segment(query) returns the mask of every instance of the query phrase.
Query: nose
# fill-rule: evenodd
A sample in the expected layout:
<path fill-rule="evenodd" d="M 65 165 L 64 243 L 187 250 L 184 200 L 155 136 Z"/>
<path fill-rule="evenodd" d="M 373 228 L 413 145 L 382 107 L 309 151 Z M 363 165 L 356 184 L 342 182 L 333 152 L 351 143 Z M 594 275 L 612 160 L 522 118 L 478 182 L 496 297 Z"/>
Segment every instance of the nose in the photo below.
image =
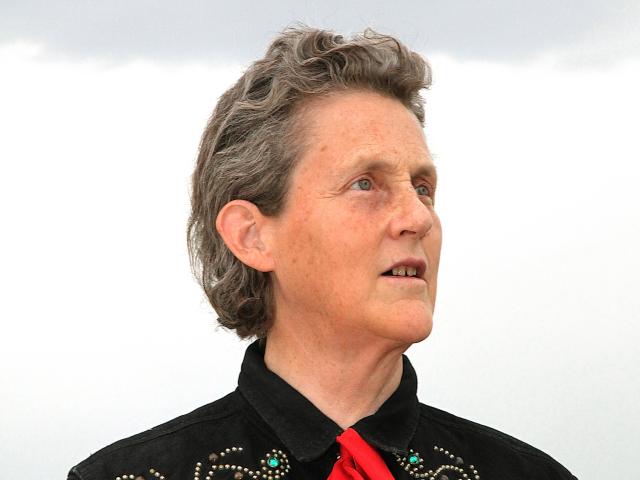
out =
<path fill-rule="evenodd" d="M 389 225 L 390 233 L 393 238 L 399 238 L 404 235 L 415 235 L 418 239 L 422 239 L 433 227 L 436 215 L 433 207 L 426 203 L 417 193 L 414 186 L 410 185 L 408 189 L 402 189 L 402 192 L 398 192 L 396 196 L 395 203 Z"/>

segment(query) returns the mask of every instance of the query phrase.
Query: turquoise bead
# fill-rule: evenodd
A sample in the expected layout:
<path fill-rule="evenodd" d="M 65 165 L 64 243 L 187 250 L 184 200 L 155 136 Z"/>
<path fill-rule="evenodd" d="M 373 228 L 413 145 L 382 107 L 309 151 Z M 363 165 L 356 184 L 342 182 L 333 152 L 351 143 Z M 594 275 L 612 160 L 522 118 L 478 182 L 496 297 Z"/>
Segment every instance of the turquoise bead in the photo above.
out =
<path fill-rule="evenodd" d="M 414 454 L 409 456 L 409 463 L 412 464 L 417 464 L 419 461 L 419 457 L 416 455 Z"/>
<path fill-rule="evenodd" d="M 268 459 L 268 463 L 270 467 L 277 467 L 280 465 L 280 461 L 276 458 L 274 457 L 272 457 Z"/>

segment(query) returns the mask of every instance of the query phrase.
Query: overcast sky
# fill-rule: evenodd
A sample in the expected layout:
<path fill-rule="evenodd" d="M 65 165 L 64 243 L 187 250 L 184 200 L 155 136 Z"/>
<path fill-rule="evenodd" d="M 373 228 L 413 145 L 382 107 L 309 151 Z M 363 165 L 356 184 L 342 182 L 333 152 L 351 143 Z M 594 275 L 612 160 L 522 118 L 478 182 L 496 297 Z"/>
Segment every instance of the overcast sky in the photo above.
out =
<path fill-rule="evenodd" d="M 53 2 L 42 0 L 3 0 L 0 7 L 0 42 L 6 43 L 18 40 L 46 45 L 48 52 L 79 57 L 123 59 L 143 58 L 162 60 L 248 61 L 263 53 L 268 39 L 288 24 L 298 21 L 347 33 L 371 26 L 387 33 L 399 34 L 416 49 L 435 54 L 449 54 L 461 59 L 503 60 L 522 60 L 553 50 L 562 50 L 571 56 L 567 61 L 589 64 L 614 61 L 638 55 L 640 48 L 640 3 L 635 0 L 505 0 L 345 1 L 329 0 L 318 2 L 291 0 L 272 2 L 220 1 L 122 0 L 64 0 Z"/>
<path fill-rule="evenodd" d="M 202 129 L 219 95 L 262 53 L 275 33 L 296 20 L 349 34 L 368 26 L 393 34 L 428 57 L 434 70 L 434 85 L 427 95 L 427 139 L 439 171 L 438 211 L 443 223 L 443 246 L 434 330 L 428 339 L 407 352 L 419 375 L 419 396 L 423 402 L 509 433 L 551 454 L 581 479 L 624 477 L 635 460 L 640 432 L 639 273 L 640 269 L 640 147 L 637 140 L 640 106 L 640 1 L 273 2 L 209 2 L 126 1 L 0 2 L 0 243 L 0 461 L 2 478 L 63 478 L 68 468 L 99 448 L 216 399 L 234 388 L 245 345 L 214 326 L 215 317 L 190 273 L 185 242 L 189 182 Z"/>

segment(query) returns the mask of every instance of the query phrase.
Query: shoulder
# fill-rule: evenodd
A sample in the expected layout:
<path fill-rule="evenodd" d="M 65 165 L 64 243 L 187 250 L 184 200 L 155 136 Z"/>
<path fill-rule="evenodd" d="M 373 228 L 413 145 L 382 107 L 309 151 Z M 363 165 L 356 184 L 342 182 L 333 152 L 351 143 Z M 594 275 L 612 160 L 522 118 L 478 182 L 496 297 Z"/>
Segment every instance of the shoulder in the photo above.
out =
<path fill-rule="evenodd" d="M 475 464 L 480 471 L 485 474 L 480 478 L 497 478 L 496 475 L 508 475 L 512 478 L 531 478 L 567 480 L 575 480 L 574 476 L 554 458 L 535 447 L 505 433 L 490 427 L 452 414 L 428 405 L 420 404 L 421 427 L 434 433 L 433 442 L 440 442 L 433 447 L 448 449 L 459 448 L 469 462 Z M 537 473 L 532 476 L 533 471 Z"/>
<path fill-rule="evenodd" d="M 175 464 L 183 461 L 186 468 L 192 469 L 191 452 L 200 450 L 196 447 L 206 439 L 219 436 L 221 432 L 234 429 L 235 423 L 242 422 L 244 405 L 239 393 L 235 391 L 222 398 L 150 429 L 118 441 L 99 450 L 72 468 L 69 473 L 69 479 L 92 480 L 138 479 L 161 477 L 163 470 L 168 468 L 172 471 L 180 470 L 180 465 Z"/>

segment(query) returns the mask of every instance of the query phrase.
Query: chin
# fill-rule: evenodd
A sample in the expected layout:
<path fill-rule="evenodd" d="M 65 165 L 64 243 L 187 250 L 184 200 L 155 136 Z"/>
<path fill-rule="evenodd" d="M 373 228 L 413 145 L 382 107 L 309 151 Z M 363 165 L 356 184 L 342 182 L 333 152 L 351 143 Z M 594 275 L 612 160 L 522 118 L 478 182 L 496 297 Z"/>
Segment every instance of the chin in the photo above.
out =
<path fill-rule="evenodd" d="M 406 315 L 400 318 L 394 317 L 391 323 L 387 317 L 385 337 L 389 339 L 408 346 L 411 344 L 418 343 L 426 339 L 431 334 L 433 323 L 433 317 L 432 312 L 421 311 L 411 315 Z"/>
<path fill-rule="evenodd" d="M 411 343 L 418 343 L 426 339 L 430 334 L 432 330 L 433 324 L 432 314 L 430 313 L 419 320 L 416 325 L 412 325 L 411 328 L 412 335 L 411 336 Z"/>

